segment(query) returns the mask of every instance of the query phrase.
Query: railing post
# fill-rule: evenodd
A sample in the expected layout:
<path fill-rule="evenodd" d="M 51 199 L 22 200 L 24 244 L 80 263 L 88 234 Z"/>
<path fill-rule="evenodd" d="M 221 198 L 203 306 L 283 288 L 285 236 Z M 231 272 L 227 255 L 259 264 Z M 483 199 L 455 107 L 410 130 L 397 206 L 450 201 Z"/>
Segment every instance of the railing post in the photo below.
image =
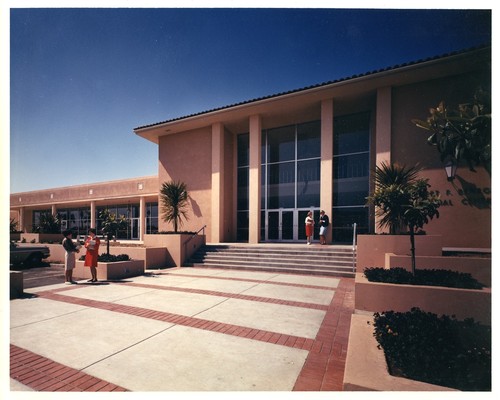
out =
<path fill-rule="evenodd" d="M 353 226 L 353 243 L 352 241 L 353 259 L 352 263 L 353 267 L 353 272 L 355 272 L 356 268 L 356 233 L 357 223 L 354 223 Z"/>

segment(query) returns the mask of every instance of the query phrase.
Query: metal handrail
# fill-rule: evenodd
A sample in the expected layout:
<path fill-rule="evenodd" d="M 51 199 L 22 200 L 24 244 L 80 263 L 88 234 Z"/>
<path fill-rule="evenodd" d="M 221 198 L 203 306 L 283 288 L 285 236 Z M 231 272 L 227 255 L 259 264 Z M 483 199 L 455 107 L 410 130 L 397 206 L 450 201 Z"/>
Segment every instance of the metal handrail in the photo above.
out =
<path fill-rule="evenodd" d="M 187 246 L 187 245 L 194 237 L 198 235 L 200 231 L 203 231 L 203 234 L 205 234 L 204 231 L 207 226 L 208 225 L 205 225 L 201 228 L 187 239 L 184 243 L 185 246 Z"/>
<path fill-rule="evenodd" d="M 353 259 L 352 264 L 353 272 L 355 272 L 356 268 L 356 235 L 357 223 L 354 223 L 353 226 L 353 245 L 352 243 Z"/>

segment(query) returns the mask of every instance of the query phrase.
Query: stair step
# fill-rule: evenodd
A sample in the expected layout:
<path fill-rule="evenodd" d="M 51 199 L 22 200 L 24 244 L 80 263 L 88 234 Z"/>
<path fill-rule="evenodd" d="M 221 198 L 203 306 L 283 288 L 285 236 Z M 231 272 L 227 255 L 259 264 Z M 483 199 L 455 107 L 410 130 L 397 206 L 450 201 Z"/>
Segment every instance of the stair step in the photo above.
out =
<path fill-rule="evenodd" d="M 294 273 L 299 274 L 336 276 L 354 277 L 353 262 L 356 250 L 349 246 L 302 246 L 250 245 L 246 246 L 236 245 L 205 245 L 194 254 L 186 265 L 207 268 L 219 268 L 260 271 Z"/>

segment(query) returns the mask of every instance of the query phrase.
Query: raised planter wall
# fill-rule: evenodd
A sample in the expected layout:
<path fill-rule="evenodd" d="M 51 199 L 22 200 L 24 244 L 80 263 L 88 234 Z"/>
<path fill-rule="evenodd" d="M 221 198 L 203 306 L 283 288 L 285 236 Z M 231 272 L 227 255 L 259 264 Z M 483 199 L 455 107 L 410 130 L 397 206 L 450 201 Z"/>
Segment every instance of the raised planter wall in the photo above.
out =
<path fill-rule="evenodd" d="M 373 335 L 374 328 L 372 324 L 368 324 L 368 322 L 373 322 L 373 318 L 365 315 L 358 315 L 354 314 L 351 318 L 351 322 L 344 376 L 343 387 L 343 391 L 457 391 L 457 390 L 449 388 L 412 380 L 400 377 L 396 377 L 389 374 L 383 350 L 377 348 L 378 343 Z"/>
<path fill-rule="evenodd" d="M 21 242 L 23 239 L 28 243 L 41 243 L 48 242 L 61 243 L 64 238 L 62 234 L 62 233 L 21 233 L 20 238 Z"/>
<path fill-rule="evenodd" d="M 166 248 L 152 248 L 138 247 L 116 246 L 110 246 L 110 254 L 114 255 L 125 254 L 129 255 L 130 258 L 134 260 L 141 260 L 144 264 L 144 268 L 159 268 L 168 266 L 168 254 Z M 45 246 L 49 247 L 51 255 L 46 261 L 51 262 L 64 263 L 64 249 L 61 244 L 48 244 Z M 86 249 L 82 247 L 75 257 L 79 258 L 86 253 Z M 101 242 L 99 253 L 102 254 L 106 252 L 105 243 Z"/>
<path fill-rule="evenodd" d="M 411 255 L 410 235 L 357 235 L 357 270 L 361 271 L 368 267 L 385 267 L 385 254 L 389 253 L 401 255 Z M 442 235 L 416 235 L 415 240 L 416 256 L 442 256 Z"/>
<path fill-rule="evenodd" d="M 196 251 L 200 247 L 206 243 L 206 235 L 176 234 L 146 234 L 144 237 L 144 244 L 146 248 L 150 247 L 165 248 L 167 253 L 166 258 L 167 266 L 178 267 L 182 266 Z"/>
<path fill-rule="evenodd" d="M 474 278 L 487 287 L 491 287 L 491 258 L 461 257 L 448 257 L 420 256 L 416 258 L 416 265 L 417 269 L 442 269 L 455 271 L 463 273 L 469 273 Z M 400 267 L 411 271 L 411 256 L 406 256 L 387 253 L 386 256 L 385 268 L 393 268 Z M 364 272 L 360 270 L 358 272 Z"/>
<path fill-rule="evenodd" d="M 10 271 L 10 299 L 18 298 L 22 296 L 23 294 L 24 287 L 23 282 L 23 272 L 21 271 Z"/>
<path fill-rule="evenodd" d="M 97 271 L 97 280 L 114 280 L 143 275 L 144 273 L 144 260 L 132 260 L 130 261 L 125 261 L 108 263 L 98 262 Z M 73 278 L 78 279 L 91 279 L 90 267 L 84 267 L 84 261 L 77 261 L 73 274 Z"/>
<path fill-rule="evenodd" d="M 391 311 L 404 312 L 409 311 L 413 307 L 417 307 L 422 310 L 440 315 L 455 315 L 457 319 L 462 320 L 466 318 L 472 318 L 476 321 L 491 326 L 491 289 L 478 290 L 428 286 L 394 284 L 375 282 L 369 282 L 362 272 L 357 272 L 355 279 L 355 309 L 365 311 L 376 312 Z"/>

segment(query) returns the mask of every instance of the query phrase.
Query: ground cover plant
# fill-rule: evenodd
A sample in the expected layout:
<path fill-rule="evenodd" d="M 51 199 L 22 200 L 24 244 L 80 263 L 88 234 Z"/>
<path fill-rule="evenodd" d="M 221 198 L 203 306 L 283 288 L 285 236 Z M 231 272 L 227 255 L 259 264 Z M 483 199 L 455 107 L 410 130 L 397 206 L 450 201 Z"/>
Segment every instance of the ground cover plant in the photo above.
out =
<path fill-rule="evenodd" d="M 364 269 L 364 274 L 369 282 L 378 282 L 400 284 L 422 285 L 431 286 L 441 286 L 466 289 L 481 289 L 485 286 L 479 282 L 469 274 L 455 271 L 439 269 L 424 269 L 416 270 L 414 274 L 401 267 L 387 269 L 380 267 L 373 267 Z"/>
<path fill-rule="evenodd" d="M 491 327 L 479 324 L 470 319 L 459 321 L 453 317 L 443 316 L 439 317 L 435 314 L 425 312 L 415 307 L 410 311 L 405 313 L 390 311 L 374 314 L 374 336 L 385 354 L 390 375 L 398 376 L 465 391 L 491 391 Z"/>

